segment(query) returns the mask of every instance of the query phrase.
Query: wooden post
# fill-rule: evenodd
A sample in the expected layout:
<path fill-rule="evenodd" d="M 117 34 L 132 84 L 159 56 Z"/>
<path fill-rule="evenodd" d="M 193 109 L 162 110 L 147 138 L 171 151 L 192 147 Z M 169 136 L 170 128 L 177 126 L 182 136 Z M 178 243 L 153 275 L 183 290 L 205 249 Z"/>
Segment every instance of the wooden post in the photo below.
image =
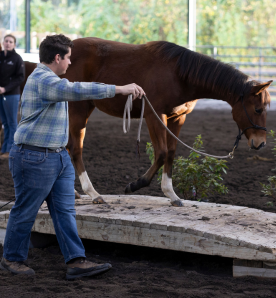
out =
<path fill-rule="evenodd" d="M 233 277 L 238 277 L 251 276 L 267 278 L 276 278 L 276 262 L 261 261 L 247 260 L 234 259 L 233 262 Z"/>

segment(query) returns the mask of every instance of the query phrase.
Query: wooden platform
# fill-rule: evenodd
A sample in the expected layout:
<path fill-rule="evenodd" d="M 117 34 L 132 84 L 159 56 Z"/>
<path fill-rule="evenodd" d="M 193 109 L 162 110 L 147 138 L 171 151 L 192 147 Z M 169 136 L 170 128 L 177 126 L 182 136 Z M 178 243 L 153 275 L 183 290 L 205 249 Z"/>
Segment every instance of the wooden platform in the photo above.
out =
<path fill-rule="evenodd" d="M 0 210 L 0 212 L 7 210 L 10 210 L 14 204 L 14 201 L 10 202 L 0 200 L 0 207 L 2 207 Z"/>
<path fill-rule="evenodd" d="M 272 262 L 276 262 L 276 214 L 250 208 L 219 204 L 190 201 L 184 201 L 185 207 L 181 208 L 171 207 L 169 199 L 162 197 L 155 197 L 130 195 L 124 196 L 107 195 L 102 197 L 107 201 L 108 205 L 94 205 L 89 197 L 76 200 L 77 223 L 79 234 L 81 238 L 151 247 L 227 257 L 238 259 Z M 42 205 L 32 230 L 41 233 L 54 234 L 54 228 L 46 205 Z M 9 211 L 0 212 L 0 228 L 5 228 L 9 217 Z"/>

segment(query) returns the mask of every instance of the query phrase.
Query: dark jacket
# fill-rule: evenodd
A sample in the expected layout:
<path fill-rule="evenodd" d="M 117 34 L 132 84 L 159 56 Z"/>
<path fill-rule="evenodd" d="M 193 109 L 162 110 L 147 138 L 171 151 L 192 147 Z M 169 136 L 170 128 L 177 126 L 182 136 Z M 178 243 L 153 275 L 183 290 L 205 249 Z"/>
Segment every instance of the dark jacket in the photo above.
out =
<path fill-rule="evenodd" d="M 24 63 L 20 55 L 15 52 L 15 50 L 11 50 L 13 51 L 8 51 L 6 56 L 4 55 L 4 51 L 0 51 L 0 87 L 4 87 L 6 90 L 5 95 L 11 95 L 20 94 L 20 84 L 24 81 L 25 73 L 25 68 Z"/>

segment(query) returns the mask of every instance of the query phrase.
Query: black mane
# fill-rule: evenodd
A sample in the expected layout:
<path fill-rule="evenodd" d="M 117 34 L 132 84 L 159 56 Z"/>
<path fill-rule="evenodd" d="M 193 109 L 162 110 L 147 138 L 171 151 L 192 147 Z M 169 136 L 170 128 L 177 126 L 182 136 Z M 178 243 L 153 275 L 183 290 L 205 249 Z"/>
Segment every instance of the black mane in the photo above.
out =
<path fill-rule="evenodd" d="M 189 83 L 204 87 L 212 91 L 215 91 L 222 99 L 231 97 L 234 100 L 242 94 L 247 95 L 254 84 L 254 81 L 248 81 L 249 77 L 231 65 L 221 62 L 206 55 L 194 52 L 184 47 L 176 45 L 176 44 L 164 41 L 148 42 L 146 46 L 150 51 L 160 56 L 166 61 L 168 61 L 177 58 L 176 66 L 177 66 L 181 78 Z"/>

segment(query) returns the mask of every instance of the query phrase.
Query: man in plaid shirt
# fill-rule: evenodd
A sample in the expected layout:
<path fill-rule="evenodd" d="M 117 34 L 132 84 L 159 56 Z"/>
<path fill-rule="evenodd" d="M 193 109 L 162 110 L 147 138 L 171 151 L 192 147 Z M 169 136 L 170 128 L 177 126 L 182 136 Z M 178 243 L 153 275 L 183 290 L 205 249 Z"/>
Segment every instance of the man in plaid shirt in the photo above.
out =
<path fill-rule="evenodd" d="M 0 268 L 16 274 L 35 275 L 34 271 L 23 262 L 27 259 L 31 230 L 41 204 L 46 200 L 54 225 L 57 238 L 67 266 L 67 279 L 73 279 L 78 277 L 95 275 L 111 269 L 111 264 L 95 264 L 86 259 L 83 245 L 78 235 L 75 217 L 75 199 L 74 188 L 75 172 L 69 155 L 65 147 L 68 141 L 69 128 L 68 109 L 68 101 L 77 101 L 91 99 L 100 99 L 113 97 L 118 93 L 125 95 L 132 94 L 134 99 L 145 94 L 142 88 L 135 84 L 131 84 L 123 86 L 108 85 L 100 83 L 77 82 L 72 83 L 65 79 L 59 79 L 59 75 L 65 74 L 70 63 L 71 49 L 73 45 L 70 39 L 61 34 L 48 37 L 41 43 L 39 51 L 40 61 L 33 73 L 29 76 L 23 92 L 21 110 L 22 117 L 14 137 L 15 143 L 10 150 L 9 161 L 9 166 L 14 182 L 16 200 L 10 214 L 6 232 L 3 257 L 0 264 Z"/>

